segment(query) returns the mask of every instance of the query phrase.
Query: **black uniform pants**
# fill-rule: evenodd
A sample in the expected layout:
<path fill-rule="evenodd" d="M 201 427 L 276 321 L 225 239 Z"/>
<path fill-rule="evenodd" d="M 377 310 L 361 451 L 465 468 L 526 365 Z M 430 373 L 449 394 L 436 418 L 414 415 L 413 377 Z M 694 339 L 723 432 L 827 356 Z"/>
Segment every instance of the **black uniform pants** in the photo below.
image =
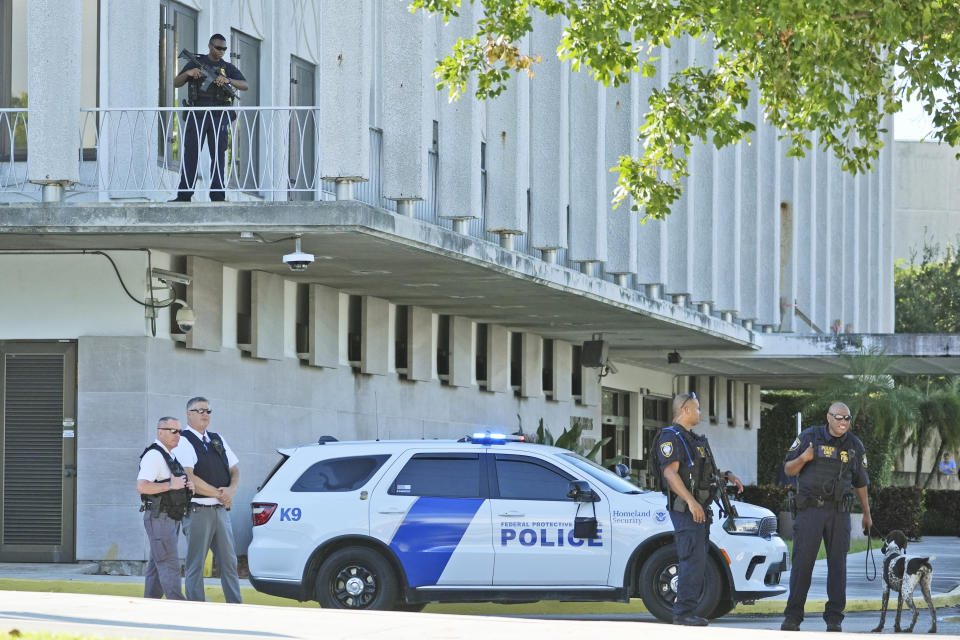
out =
<path fill-rule="evenodd" d="M 224 165 L 230 126 L 230 117 L 227 111 L 188 111 L 186 115 L 181 139 L 183 151 L 180 179 L 177 200 L 189 201 L 192 197 L 194 187 L 198 174 L 200 148 L 205 142 L 210 158 L 210 168 L 211 174 L 210 201 L 222 201 L 226 198 L 223 189 L 225 176 Z"/>
<path fill-rule="evenodd" d="M 707 556 L 709 529 L 709 522 L 697 523 L 689 511 L 680 512 L 669 510 L 675 533 L 675 541 L 678 554 L 678 578 L 677 597 L 673 609 L 673 616 L 677 618 L 694 614 L 704 586 Z"/>
<path fill-rule="evenodd" d="M 822 507 L 807 508 L 799 511 L 794 521 L 794 541 L 788 600 L 784 613 L 785 619 L 800 622 L 804 619 L 804 608 L 821 539 L 827 554 L 827 590 L 828 600 L 823 615 L 825 622 L 840 624 L 844 618 L 847 556 L 850 544 L 850 513 L 837 511 L 835 505 L 829 504 Z"/>

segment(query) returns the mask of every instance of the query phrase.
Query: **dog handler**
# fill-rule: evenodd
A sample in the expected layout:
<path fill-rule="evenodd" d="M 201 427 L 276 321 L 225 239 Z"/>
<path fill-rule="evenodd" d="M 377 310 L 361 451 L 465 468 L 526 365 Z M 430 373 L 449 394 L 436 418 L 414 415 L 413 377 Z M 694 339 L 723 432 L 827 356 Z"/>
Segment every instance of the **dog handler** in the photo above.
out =
<path fill-rule="evenodd" d="M 867 493 L 868 477 L 865 450 L 861 440 L 851 433 L 851 416 L 849 408 L 841 402 L 834 402 L 827 413 L 827 424 L 808 428 L 800 433 L 786 454 L 784 468 L 786 476 L 798 476 L 797 512 L 794 522 L 794 542 L 788 601 L 784 613 L 783 631 L 797 631 L 803 619 L 805 603 L 817 554 L 822 540 L 827 553 L 828 575 L 827 584 L 828 600 L 823 615 L 828 632 L 840 632 L 846 601 L 846 559 L 850 543 L 850 513 L 855 493 L 863 509 L 862 528 L 868 531 L 872 524 Z"/>

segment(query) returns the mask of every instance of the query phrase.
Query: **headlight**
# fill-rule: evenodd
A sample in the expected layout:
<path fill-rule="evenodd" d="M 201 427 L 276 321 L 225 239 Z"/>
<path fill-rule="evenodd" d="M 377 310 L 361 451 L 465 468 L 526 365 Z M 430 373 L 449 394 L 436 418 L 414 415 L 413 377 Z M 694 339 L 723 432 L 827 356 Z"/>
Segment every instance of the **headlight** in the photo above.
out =
<path fill-rule="evenodd" d="M 761 518 L 743 517 L 731 517 L 726 520 L 723 526 L 728 533 L 736 535 L 751 535 L 756 536 L 760 534 L 761 522 Z"/>
<path fill-rule="evenodd" d="M 735 535 L 746 535 L 759 536 L 767 538 L 777 532 L 777 521 L 776 517 L 730 517 L 723 523 L 723 528 L 729 533 Z"/>

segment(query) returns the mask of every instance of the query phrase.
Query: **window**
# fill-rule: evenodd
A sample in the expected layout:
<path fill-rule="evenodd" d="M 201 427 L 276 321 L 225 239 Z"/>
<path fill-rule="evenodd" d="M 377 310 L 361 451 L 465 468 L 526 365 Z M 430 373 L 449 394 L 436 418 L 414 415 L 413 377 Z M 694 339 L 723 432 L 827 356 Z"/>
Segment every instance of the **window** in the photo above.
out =
<path fill-rule="evenodd" d="M 543 357 L 542 380 L 542 387 L 547 397 L 553 397 L 554 393 L 553 382 L 553 373 L 554 341 L 551 339 L 545 339 L 543 343 Z"/>
<path fill-rule="evenodd" d="M 408 333 L 410 308 L 406 305 L 396 305 L 395 310 L 395 369 L 402 375 L 406 375 L 408 368 Z"/>
<path fill-rule="evenodd" d="M 750 389 L 751 385 L 747 384 L 743 384 L 743 406 L 744 428 L 750 428 L 752 424 L 751 415 L 751 396 Z"/>
<path fill-rule="evenodd" d="M 196 11 L 170 0 L 160 0 L 159 74 L 159 107 L 175 107 L 183 105 L 188 99 L 189 86 L 185 84 L 178 89 L 174 88 L 173 81 L 179 70 L 188 61 L 178 58 L 180 51 L 184 48 L 195 54 L 207 52 L 198 50 L 198 15 Z M 167 111 L 162 114 L 159 125 L 159 144 L 160 164 L 169 169 L 177 170 L 180 158 L 179 123 L 174 111 Z"/>
<path fill-rule="evenodd" d="M 728 425 L 732 426 L 734 423 L 735 391 L 734 393 L 735 386 L 734 381 L 728 379 L 726 392 L 727 394 L 727 405 L 726 403 L 727 413 L 726 419 Z"/>
<path fill-rule="evenodd" d="M 348 360 L 353 366 L 359 366 L 362 355 L 362 300 L 361 296 L 355 295 L 350 295 L 348 307 L 348 334 L 347 338 Z"/>
<path fill-rule="evenodd" d="M 522 333 L 516 332 L 510 332 L 510 383 L 511 387 L 518 396 L 522 381 L 523 359 L 522 341 L 523 337 Z"/>
<path fill-rule="evenodd" d="M 548 464 L 529 457 L 504 454 L 497 454 L 496 459 L 496 467 L 500 498 L 507 499 L 569 501 L 567 494 L 570 488 L 569 484 L 573 477 Z"/>
<path fill-rule="evenodd" d="M 717 424 L 717 415 L 718 399 L 719 395 L 718 390 L 718 381 L 716 376 L 709 376 L 709 391 L 708 395 L 709 409 L 709 419 L 710 423 Z"/>
<path fill-rule="evenodd" d="M 480 462 L 478 454 L 416 454 L 409 460 L 393 482 L 389 491 L 390 495 L 405 495 L 431 497 L 470 498 L 482 497 L 480 490 Z"/>
<path fill-rule="evenodd" d="M 438 323 L 436 363 L 437 373 L 443 383 L 448 383 L 450 372 L 451 346 L 450 341 L 450 316 L 442 314 L 438 316 Z"/>
<path fill-rule="evenodd" d="M 484 323 L 477 323 L 476 328 L 475 370 L 475 376 L 480 388 L 485 389 L 487 385 L 487 341 L 488 325 Z"/>
<path fill-rule="evenodd" d="M 572 374 L 571 379 L 572 395 L 579 403 L 582 397 L 582 370 L 581 359 L 582 345 L 574 345 L 572 348 Z"/>
<path fill-rule="evenodd" d="M 361 488 L 384 463 L 390 456 L 385 454 L 373 456 L 360 456 L 323 460 L 312 465 L 298 478 L 291 488 L 291 492 L 338 492 L 353 491 Z"/>

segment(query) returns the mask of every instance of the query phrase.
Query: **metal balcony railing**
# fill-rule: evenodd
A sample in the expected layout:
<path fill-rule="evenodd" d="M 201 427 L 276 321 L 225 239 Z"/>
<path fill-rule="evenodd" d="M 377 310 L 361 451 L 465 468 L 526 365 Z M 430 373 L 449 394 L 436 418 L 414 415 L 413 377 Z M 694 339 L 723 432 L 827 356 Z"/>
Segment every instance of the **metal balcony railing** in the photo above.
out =
<path fill-rule="evenodd" d="M 27 148 L 27 110 L 19 108 L 0 109 L 0 192 L 9 192 L 23 195 L 25 199 L 39 199 L 40 187 L 27 182 L 26 152 Z"/>

